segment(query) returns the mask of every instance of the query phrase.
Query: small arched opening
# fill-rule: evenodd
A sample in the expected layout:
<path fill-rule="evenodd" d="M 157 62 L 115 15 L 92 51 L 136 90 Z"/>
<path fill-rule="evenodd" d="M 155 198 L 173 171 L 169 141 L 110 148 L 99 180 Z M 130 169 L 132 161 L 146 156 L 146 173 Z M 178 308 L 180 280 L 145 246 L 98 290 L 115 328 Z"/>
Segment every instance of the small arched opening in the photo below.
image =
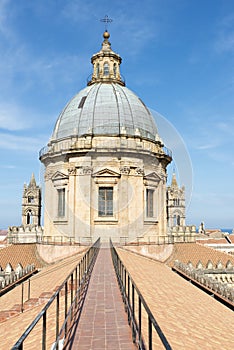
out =
<path fill-rule="evenodd" d="M 104 76 L 108 76 L 109 74 L 109 65 L 106 61 L 104 64 Z"/>
<path fill-rule="evenodd" d="M 116 78 L 117 74 L 117 67 L 116 63 L 114 63 L 113 68 L 114 77 Z"/>
<path fill-rule="evenodd" d="M 96 77 L 99 78 L 100 71 L 100 67 L 99 63 L 97 63 L 96 70 Z"/>
<path fill-rule="evenodd" d="M 26 221 L 27 225 L 29 225 L 33 223 L 33 217 L 31 209 L 27 212 L 27 220 Z"/>

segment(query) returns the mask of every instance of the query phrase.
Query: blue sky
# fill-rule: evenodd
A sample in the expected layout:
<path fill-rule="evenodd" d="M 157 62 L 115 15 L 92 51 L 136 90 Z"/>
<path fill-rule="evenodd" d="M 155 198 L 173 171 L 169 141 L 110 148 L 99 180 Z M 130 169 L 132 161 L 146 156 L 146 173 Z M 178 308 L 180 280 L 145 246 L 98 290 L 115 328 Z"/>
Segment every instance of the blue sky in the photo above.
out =
<path fill-rule="evenodd" d="M 178 171 L 181 185 L 189 178 L 190 185 L 193 189 L 191 198 L 187 211 L 187 223 L 199 225 L 200 221 L 204 220 L 207 227 L 234 227 L 234 71 L 234 0 L 130 0 L 126 1 L 56 0 L 0 0 L 0 181 L 0 228 L 21 224 L 21 196 L 24 182 L 29 182 L 32 171 L 38 181 L 42 181 L 42 168 L 38 159 L 38 151 L 47 144 L 57 118 L 66 103 L 80 90 L 86 86 L 87 77 L 92 73 L 92 66 L 90 60 L 91 55 L 100 50 L 104 28 L 99 20 L 107 14 L 114 20 L 110 27 L 112 49 L 120 54 L 123 59 L 121 71 L 126 80 L 126 85 L 140 96 L 147 106 L 160 113 L 171 127 L 175 129 L 187 155 L 186 166 L 183 167 L 183 160 L 173 165 Z M 166 141 L 167 136 L 162 129 L 162 136 Z M 167 146 L 173 145 L 173 140 L 168 140 Z M 190 156 L 192 169 L 188 160 Z"/>

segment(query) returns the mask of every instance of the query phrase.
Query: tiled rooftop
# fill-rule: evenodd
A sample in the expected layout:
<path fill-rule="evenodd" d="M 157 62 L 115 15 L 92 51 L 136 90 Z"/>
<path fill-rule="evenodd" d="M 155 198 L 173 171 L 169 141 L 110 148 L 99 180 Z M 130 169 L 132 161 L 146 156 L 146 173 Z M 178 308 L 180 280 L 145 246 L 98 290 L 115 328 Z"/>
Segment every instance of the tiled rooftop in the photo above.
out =
<path fill-rule="evenodd" d="M 0 250 L 0 265 L 4 270 L 8 262 L 12 265 L 13 269 L 15 269 L 18 264 L 20 262 L 24 269 L 28 264 L 34 264 L 36 268 L 40 268 L 46 265 L 46 264 L 39 256 L 37 252 L 36 244 L 13 244 L 1 249 Z"/>
<path fill-rule="evenodd" d="M 228 241 L 224 238 L 218 238 L 210 237 L 204 238 L 204 237 L 201 239 L 196 240 L 200 243 L 205 244 L 228 244 Z M 232 243 L 233 245 L 234 243 L 234 234 L 232 234 L 227 236 Z"/>
<path fill-rule="evenodd" d="M 24 312 L 16 315 L 1 323 L 0 324 L 0 344 L 5 349 L 9 349 L 17 341 L 19 337 L 25 330 L 45 304 L 43 303 L 38 306 L 39 298 L 43 293 L 48 292 L 49 298 L 54 291 L 55 291 L 57 286 L 61 285 L 67 276 L 79 262 L 84 253 L 85 252 L 80 253 L 44 268 L 37 274 L 31 278 L 31 294 L 30 299 L 34 306 Z M 21 301 L 21 284 L 0 298 L 0 309 L 1 311 L 5 310 L 16 309 L 15 305 L 19 305 Z M 25 302 L 27 299 L 28 283 L 26 282 L 24 287 L 25 293 Z M 30 347 L 27 349 L 36 349 L 36 347 Z M 7 331 L 7 337 L 5 336 Z"/>
<path fill-rule="evenodd" d="M 173 272 L 169 267 L 162 263 L 144 257 L 137 254 L 128 252 L 122 249 L 118 249 L 120 257 L 127 268 L 136 284 L 140 290 L 155 318 L 165 335 L 173 350 L 179 350 L 183 349 L 190 350 L 204 349 L 209 350 L 229 350 L 234 348 L 234 339 L 230 328 L 234 320 L 233 312 L 229 309 Z M 198 257 L 194 250 L 195 246 L 192 243 L 190 249 L 188 244 L 178 244 L 174 257 L 188 260 L 192 259 L 188 254 L 193 254 L 193 259 L 202 259 L 201 255 Z M 154 337 L 154 349 L 162 349 L 158 338 Z M 146 335 L 146 327 L 144 326 L 144 332 Z"/>
<path fill-rule="evenodd" d="M 200 260 L 204 267 L 210 259 L 213 264 L 217 264 L 220 260 L 224 267 L 229 260 L 234 266 L 234 256 L 223 252 L 218 251 L 210 247 L 208 247 L 198 243 L 175 243 L 174 246 L 173 252 L 171 256 L 168 260 L 169 266 L 173 266 L 175 259 L 186 264 L 190 262 L 195 266 Z"/>

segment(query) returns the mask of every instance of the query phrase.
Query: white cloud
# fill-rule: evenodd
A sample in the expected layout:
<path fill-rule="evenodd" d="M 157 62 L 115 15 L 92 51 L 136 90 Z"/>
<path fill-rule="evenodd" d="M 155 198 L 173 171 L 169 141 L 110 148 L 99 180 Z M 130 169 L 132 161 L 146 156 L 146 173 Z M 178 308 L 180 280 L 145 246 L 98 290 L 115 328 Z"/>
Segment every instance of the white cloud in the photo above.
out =
<path fill-rule="evenodd" d="M 46 141 L 48 141 L 48 137 L 43 135 L 41 136 L 38 135 L 34 137 L 20 136 L 7 133 L 0 133 L 0 149 L 4 149 L 20 151 L 25 151 L 33 153 L 37 152 L 41 149 L 43 144 L 46 144 Z"/>
<path fill-rule="evenodd" d="M 215 50 L 219 53 L 227 52 L 231 52 L 234 51 L 234 32 L 233 27 L 234 17 L 234 13 L 232 13 L 227 16 L 226 16 L 220 21 L 215 42 Z"/>
<path fill-rule="evenodd" d="M 219 131 L 226 137 L 234 136 L 234 118 L 232 118 L 232 119 L 224 121 L 220 120 L 222 121 L 217 122 L 215 126 L 218 130 Z"/>
<path fill-rule="evenodd" d="M 30 117 L 30 112 L 19 106 L 11 104 L 2 103 L 2 105 L 0 102 L 0 129 L 5 129 L 11 131 L 26 129 L 30 128 L 32 125 L 32 120 Z"/>
<path fill-rule="evenodd" d="M 17 167 L 14 165 L 1 164 L 0 167 L 2 169 L 14 169 Z"/>
<path fill-rule="evenodd" d="M 85 3 L 81 0 L 77 0 L 75 1 L 67 1 L 62 12 L 62 15 L 67 18 L 75 22 L 86 21 L 90 21 L 90 18 L 94 15 L 96 18 L 97 8 L 96 4 L 94 4 L 94 2 L 86 0 Z"/>
<path fill-rule="evenodd" d="M 8 15 L 7 12 L 7 8 L 10 2 L 10 0 L 0 0 L 0 32 L 3 36 L 8 37 L 10 34 L 10 30 L 8 25 L 7 24 L 7 19 Z"/>
<path fill-rule="evenodd" d="M 197 148 L 199 150 L 204 150 L 213 149 L 217 147 L 217 144 L 207 143 L 209 144 L 198 145 Z"/>

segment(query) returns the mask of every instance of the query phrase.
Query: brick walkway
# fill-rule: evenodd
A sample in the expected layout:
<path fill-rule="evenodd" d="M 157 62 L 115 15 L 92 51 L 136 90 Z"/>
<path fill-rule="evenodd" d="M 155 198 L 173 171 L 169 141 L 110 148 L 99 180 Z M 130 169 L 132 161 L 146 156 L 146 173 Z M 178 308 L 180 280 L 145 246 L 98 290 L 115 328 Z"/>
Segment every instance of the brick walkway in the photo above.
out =
<path fill-rule="evenodd" d="M 69 344 L 67 344 L 66 349 L 79 349 L 86 350 L 97 349 L 125 350 L 136 349 L 131 339 L 131 332 L 127 320 L 127 316 L 124 310 L 124 307 L 111 258 L 110 248 L 101 248 L 98 255 L 92 274 L 80 318 L 79 323 Z"/>

